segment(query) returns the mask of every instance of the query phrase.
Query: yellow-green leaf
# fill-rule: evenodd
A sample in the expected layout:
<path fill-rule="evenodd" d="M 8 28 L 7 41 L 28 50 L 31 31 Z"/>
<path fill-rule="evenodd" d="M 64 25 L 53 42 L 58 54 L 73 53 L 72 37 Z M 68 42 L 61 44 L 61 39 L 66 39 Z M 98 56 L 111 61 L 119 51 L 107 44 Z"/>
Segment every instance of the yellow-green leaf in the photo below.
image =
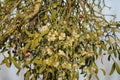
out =
<path fill-rule="evenodd" d="M 35 76 L 33 76 L 31 80 L 36 80 Z"/>
<path fill-rule="evenodd" d="M 120 73 L 120 68 L 118 64 L 116 63 L 118 62 L 115 62 L 115 66 L 116 70 L 118 73 L 119 75 Z"/>
<path fill-rule="evenodd" d="M 102 71 L 105 76 L 106 74 L 105 70 L 101 68 L 100 70 Z"/>
<path fill-rule="evenodd" d="M 115 69 L 115 63 L 113 63 L 111 70 L 109 75 L 112 75 Z"/>
<path fill-rule="evenodd" d="M 35 35 L 33 34 L 32 34 L 24 28 L 25 33 L 30 37 L 33 37 Z"/>
<path fill-rule="evenodd" d="M 25 46 L 23 50 L 23 51 L 27 51 L 31 44 L 31 42 L 28 42 Z"/>
<path fill-rule="evenodd" d="M 39 69 L 39 73 L 42 73 L 46 68 L 46 66 L 44 65 Z"/>
<path fill-rule="evenodd" d="M 17 69 L 21 69 L 19 62 L 18 64 L 17 61 L 13 58 L 11 58 L 12 61 L 14 65 Z"/>
<path fill-rule="evenodd" d="M 5 57 L 4 55 L 4 59 L 0 64 L 0 65 L 5 64 L 6 64 L 7 67 L 10 67 L 11 66 L 11 62 L 9 61 L 9 57 Z"/>
<path fill-rule="evenodd" d="M 10 67 L 11 65 L 7 58 L 8 57 L 4 57 L 4 59 L 2 63 L 2 64 L 5 63 L 7 67 Z"/>
<path fill-rule="evenodd" d="M 30 74 L 31 70 L 27 71 L 25 75 L 25 79 L 23 80 L 30 80 Z"/>

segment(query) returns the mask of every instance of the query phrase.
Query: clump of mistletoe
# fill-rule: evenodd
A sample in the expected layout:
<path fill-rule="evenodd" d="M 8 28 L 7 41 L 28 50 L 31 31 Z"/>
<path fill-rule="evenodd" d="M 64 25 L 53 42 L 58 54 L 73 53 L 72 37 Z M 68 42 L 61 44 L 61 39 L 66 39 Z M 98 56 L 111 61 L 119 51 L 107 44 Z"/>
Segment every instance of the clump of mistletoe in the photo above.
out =
<path fill-rule="evenodd" d="M 18 74 L 22 69 L 27 69 L 25 76 L 25 80 L 35 80 L 41 78 L 44 80 L 55 80 L 59 79 L 68 80 L 79 80 L 79 75 L 84 74 L 86 79 L 90 79 L 94 76 L 97 80 L 98 78 L 97 74 L 99 70 L 102 70 L 105 75 L 105 70 L 101 69 L 97 66 L 95 61 L 102 58 L 105 54 L 109 55 L 107 60 L 113 60 L 114 62 L 111 70 L 110 75 L 114 72 L 115 68 L 120 75 L 120 68 L 114 58 L 120 58 L 120 38 L 116 35 L 120 33 L 119 23 L 114 22 L 114 19 L 109 21 L 105 18 L 106 16 L 115 17 L 114 15 L 109 15 L 103 14 L 102 10 L 107 7 L 109 9 L 105 4 L 104 0 L 94 1 L 96 0 L 17 0 L 12 1 L 6 0 L 0 1 L 0 7 L 2 7 L 0 14 L 0 44 L 1 52 L 4 58 L 1 64 L 6 64 L 7 67 L 10 67 L 12 63 L 18 70 Z"/>

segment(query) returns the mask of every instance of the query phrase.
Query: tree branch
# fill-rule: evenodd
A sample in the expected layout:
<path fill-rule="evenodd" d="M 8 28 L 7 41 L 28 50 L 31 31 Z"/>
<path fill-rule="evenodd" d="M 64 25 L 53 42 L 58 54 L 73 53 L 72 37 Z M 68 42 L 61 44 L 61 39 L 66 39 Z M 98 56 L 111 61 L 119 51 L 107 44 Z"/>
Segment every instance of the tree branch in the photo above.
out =
<path fill-rule="evenodd" d="M 10 18 L 10 13 L 14 11 L 15 8 L 19 5 L 22 0 L 19 0 L 15 5 L 10 11 L 8 15 L 6 15 L 2 21 L 0 23 L 1 25 L 9 16 Z"/>
<path fill-rule="evenodd" d="M 19 27 L 20 27 L 26 23 L 30 22 L 31 21 L 35 18 L 38 13 L 41 6 L 42 0 L 37 0 L 35 6 L 34 7 L 34 11 L 31 15 L 27 15 L 29 16 L 27 17 L 18 25 L 13 26 L 8 28 L 5 33 L 1 36 L 0 37 L 0 45 L 3 44 L 4 44 L 4 43 L 9 37 L 12 33 L 14 33 L 15 30 Z"/>

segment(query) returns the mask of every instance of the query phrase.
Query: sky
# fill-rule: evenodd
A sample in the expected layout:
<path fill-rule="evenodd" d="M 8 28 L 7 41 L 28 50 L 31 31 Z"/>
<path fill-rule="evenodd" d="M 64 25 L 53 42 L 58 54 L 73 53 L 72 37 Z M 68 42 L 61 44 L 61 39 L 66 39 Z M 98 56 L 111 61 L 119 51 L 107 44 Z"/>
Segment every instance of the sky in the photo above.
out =
<path fill-rule="evenodd" d="M 12 64 L 12 67 L 11 68 L 7 68 L 5 65 L 1 65 L 3 66 L 0 66 L 0 80 L 24 80 L 24 77 L 23 79 L 25 71 L 24 70 L 20 72 L 20 74 L 18 77 L 16 74 L 17 70 Z M 108 75 L 111 68 L 111 66 L 113 62 L 111 61 L 112 62 L 108 62 L 106 58 L 108 57 L 106 55 L 103 59 L 104 63 L 102 65 L 99 60 L 96 61 L 99 67 L 104 68 L 107 72 L 105 77 L 101 71 L 100 70 L 98 74 L 100 79 L 101 80 L 119 80 L 120 79 L 120 75 L 115 71 L 113 75 L 111 76 Z M 110 6 L 111 6 L 111 10 L 106 9 L 105 8 L 104 13 L 109 14 L 107 13 L 111 14 L 111 13 L 115 15 L 116 15 L 116 21 L 120 21 L 120 0 L 105 0 L 107 5 Z M 0 53 L 0 63 L 2 59 L 2 58 Z M 84 80 L 82 76 L 81 77 L 79 80 Z M 120 65 L 120 61 L 116 59 L 116 60 Z M 120 36 L 119 34 L 118 36 Z"/>

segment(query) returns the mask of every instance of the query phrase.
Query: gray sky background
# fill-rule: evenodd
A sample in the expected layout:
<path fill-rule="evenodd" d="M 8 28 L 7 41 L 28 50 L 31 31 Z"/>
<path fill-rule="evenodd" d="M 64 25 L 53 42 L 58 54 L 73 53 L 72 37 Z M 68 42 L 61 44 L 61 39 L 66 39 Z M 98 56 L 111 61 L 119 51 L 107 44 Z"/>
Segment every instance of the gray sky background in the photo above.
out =
<path fill-rule="evenodd" d="M 24 69 L 23 72 L 22 70 L 19 76 L 16 75 L 17 70 L 12 64 L 12 67 L 11 68 L 7 68 L 5 65 L 1 65 L 3 66 L 0 66 L 1 70 L 0 71 L 0 80 L 24 80 L 23 75 L 24 77 L 24 71 L 25 73 Z M 108 62 L 106 58 L 108 56 L 105 56 L 103 60 L 104 62 L 102 65 L 99 60 L 97 61 L 95 62 L 97 62 L 99 67 L 102 68 L 104 68 L 107 72 L 106 76 L 105 77 L 101 71 L 99 71 L 99 75 L 98 73 L 100 80 L 120 80 L 120 75 L 115 71 L 113 75 L 111 76 L 108 75 L 110 71 L 112 63 L 114 62 L 110 61 L 112 62 Z M 117 19 L 116 17 L 116 21 L 120 21 L 120 0 L 105 0 L 107 5 L 112 7 L 110 11 L 108 9 L 104 10 L 104 13 L 108 14 L 108 13 L 112 14 L 111 13 L 116 15 Z M 1 53 L 0 56 L 0 63 L 3 58 L 1 57 Z M 78 80 L 84 80 L 81 75 L 81 78 Z M 119 63 L 120 65 L 120 61 L 119 60 L 115 60 Z M 120 36 L 119 34 L 118 36 Z"/>

